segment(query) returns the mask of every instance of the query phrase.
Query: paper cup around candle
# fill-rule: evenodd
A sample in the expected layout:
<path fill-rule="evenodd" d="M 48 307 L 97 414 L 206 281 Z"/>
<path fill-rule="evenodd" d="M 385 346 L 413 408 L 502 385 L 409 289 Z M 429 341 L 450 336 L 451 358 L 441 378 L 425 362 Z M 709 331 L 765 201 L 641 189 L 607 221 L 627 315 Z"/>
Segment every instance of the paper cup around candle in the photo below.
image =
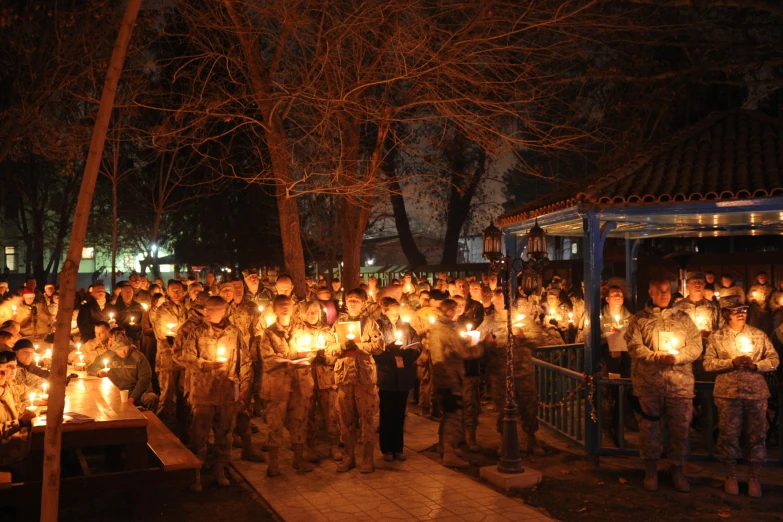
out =
<path fill-rule="evenodd" d="M 129 399 L 129 390 L 120 390 L 120 394 L 121 402 L 123 403 L 127 403 Z"/>

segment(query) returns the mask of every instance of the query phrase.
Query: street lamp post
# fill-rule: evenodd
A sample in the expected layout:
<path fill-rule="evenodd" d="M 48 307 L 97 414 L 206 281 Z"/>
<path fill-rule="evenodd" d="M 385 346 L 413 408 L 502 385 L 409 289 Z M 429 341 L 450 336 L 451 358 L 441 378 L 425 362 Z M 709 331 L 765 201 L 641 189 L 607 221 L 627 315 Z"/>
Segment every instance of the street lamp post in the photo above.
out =
<path fill-rule="evenodd" d="M 483 257 L 488 260 L 492 271 L 503 271 L 503 282 L 509 309 L 507 315 L 506 376 L 505 390 L 506 396 L 505 405 L 503 413 L 503 425 L 501 455 L 497 468 L 500 473 L 516 474 L 524 473 L 519 448 L 518 425 L 518 416 L 516 402 L 513 360 L 514 336 L 512 330 L 512 322 L 513 290 L 511 286 L 511 276 L 514 262 L 520 262 L 528 268 L 540 269 L 545 261 L 547 255 L 545 231 L 536 224 L 528 233 L 528 253 L 530 260 L 526 262 L 520 258 L 515 258 L 510 255 L 502 253 L 502 232 L 493 222 L 482 232 L 483 242 Z"/>

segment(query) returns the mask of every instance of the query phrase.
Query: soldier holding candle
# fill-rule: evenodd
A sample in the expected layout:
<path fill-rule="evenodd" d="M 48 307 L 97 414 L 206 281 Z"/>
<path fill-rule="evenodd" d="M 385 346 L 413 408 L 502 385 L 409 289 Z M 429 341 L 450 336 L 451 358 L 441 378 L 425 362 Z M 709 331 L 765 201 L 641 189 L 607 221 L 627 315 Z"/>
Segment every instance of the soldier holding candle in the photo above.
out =
<path fill-rule="evenodd" d="M 663 439 L 662 416 L 666 415 L 668 423 L 669 447 L 667 453 L 675 489 L 684 492 L 691 490 L 682 470 L 687 457 L 687 439 L 693 411 L 694 383 L 692 364 L 702 353 L 702 342 L 698 329 L 686 313 L 671 307 L 672 298 L 670 281 L 664 280 L 652 280 L 649 286 L 650 302 L 631 319 L 625 338 L 632 363 L 632 376 L 633 392 L 638 401 L 636 405 L 640 434 L 640 453 L 645 462 L 646 475 L 644 481 L 645 490 L 654 491 L 658 490 L 657 461 L 660 456 Z"/>
<path fill-rule="evenodd" d="M 748 458 L 750 465 L 748 482 L 749 496 L 761 498 L 760 471 L 766 456 L 766 421 L 767 401 L 771 394 L 762 373 L 774 371 L 779 366 L 779 357 L 767 335 L 762 331 L 747 324 L 748 307 L 744 305 L 737 296 L 720 299 L 721 311 L 727 324 L 710 337 L 704 361 L 704 368 L 709 371 L 718 372 L 713 396 L 719 413 L 720 433 L 716 451 L 726 466 L 727 474 L 724 485 L 726 493 L 737 496 L 736 460 L 742 457 L 739 438 L 744 434 L 748 444 Z"/>
<path fill-rule="evenodd" d="M 160 401 L 157 414 L 165 423 L 175 416 L 180 433 L 185 430 L 187 411 L 184 398 L 183 368 L 173 360 L 172 353 L 176 330 L 186 321 L 186 312 L 184 304 L 184 290 L 181 280 L 170 280 L 168 284 L 166 302 L 159 306 L 154 313 L 153 327 L 157 341 L 156 360 L 154 366 L 160 389 Z"/>

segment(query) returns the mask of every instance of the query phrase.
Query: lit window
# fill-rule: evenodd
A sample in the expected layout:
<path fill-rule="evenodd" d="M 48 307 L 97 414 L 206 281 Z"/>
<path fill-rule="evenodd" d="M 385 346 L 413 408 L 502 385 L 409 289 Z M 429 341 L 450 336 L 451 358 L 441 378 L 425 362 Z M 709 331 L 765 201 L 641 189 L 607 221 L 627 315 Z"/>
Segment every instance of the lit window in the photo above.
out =
<path fill-rule="evenodd" d="M 572 242 L 571 245 L 571 253 L 572 255 L 576 255 L 578 252 L 578 242 Z"/>
<path fill-rule="evenodd" d="M 14 246 L 5 246 L 5 265 L 9 271 L 14 272 L 17 270 L 16 264 L 16 254 Z"/>
<path fill-rule="evenodd" d="M 94 259 L 95 252 L 94 251 L 94 247 L 84 247 L 82 250 L 82 259 Z"/>

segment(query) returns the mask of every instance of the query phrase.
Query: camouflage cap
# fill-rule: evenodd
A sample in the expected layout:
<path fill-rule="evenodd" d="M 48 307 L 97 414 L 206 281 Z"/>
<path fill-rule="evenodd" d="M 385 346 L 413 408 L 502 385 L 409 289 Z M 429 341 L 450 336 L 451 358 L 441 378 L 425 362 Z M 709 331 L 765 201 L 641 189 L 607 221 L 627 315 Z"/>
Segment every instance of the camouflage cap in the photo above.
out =
<path fill-rule="evenodd" d="M 737 295 L 731 295 L 733 296 L 721 297 L 719 300 L 719 302 L 721 309 L 727 309 L 729 310 L 746 307 L 746 306 L 741 297 Z"/>
<path fill-rule="evenodd" d="M 699 280 L 706 281 L 706 278 L 703 272 L 695 271 L 693 272 L 688 272 L 686 275 L 687 280 Z"/>
<path fill-rule="evenodd" d="M 124 332 L 118 332 L 113 335 L 113 340 L 111 348 L 114 352 L 121 349 L 129 349 L 133 347 L 132 341 L 130 340 Z"/>
<path fill-rule="evenodd" d="M 226 289 L 230 289 L 233 290 L 233 284 L 232 286 L 231 282 L 222 282 L 218 287 L 218 291 L 222 291 Z"/>
<path fill-rule="evenodd" d="M 206 303 L 210 296 L 210 292 L 202 291 L 197 294 L 197 295 L 193 305 L 194 309 L 201 310 L 205 309 Z"/>

